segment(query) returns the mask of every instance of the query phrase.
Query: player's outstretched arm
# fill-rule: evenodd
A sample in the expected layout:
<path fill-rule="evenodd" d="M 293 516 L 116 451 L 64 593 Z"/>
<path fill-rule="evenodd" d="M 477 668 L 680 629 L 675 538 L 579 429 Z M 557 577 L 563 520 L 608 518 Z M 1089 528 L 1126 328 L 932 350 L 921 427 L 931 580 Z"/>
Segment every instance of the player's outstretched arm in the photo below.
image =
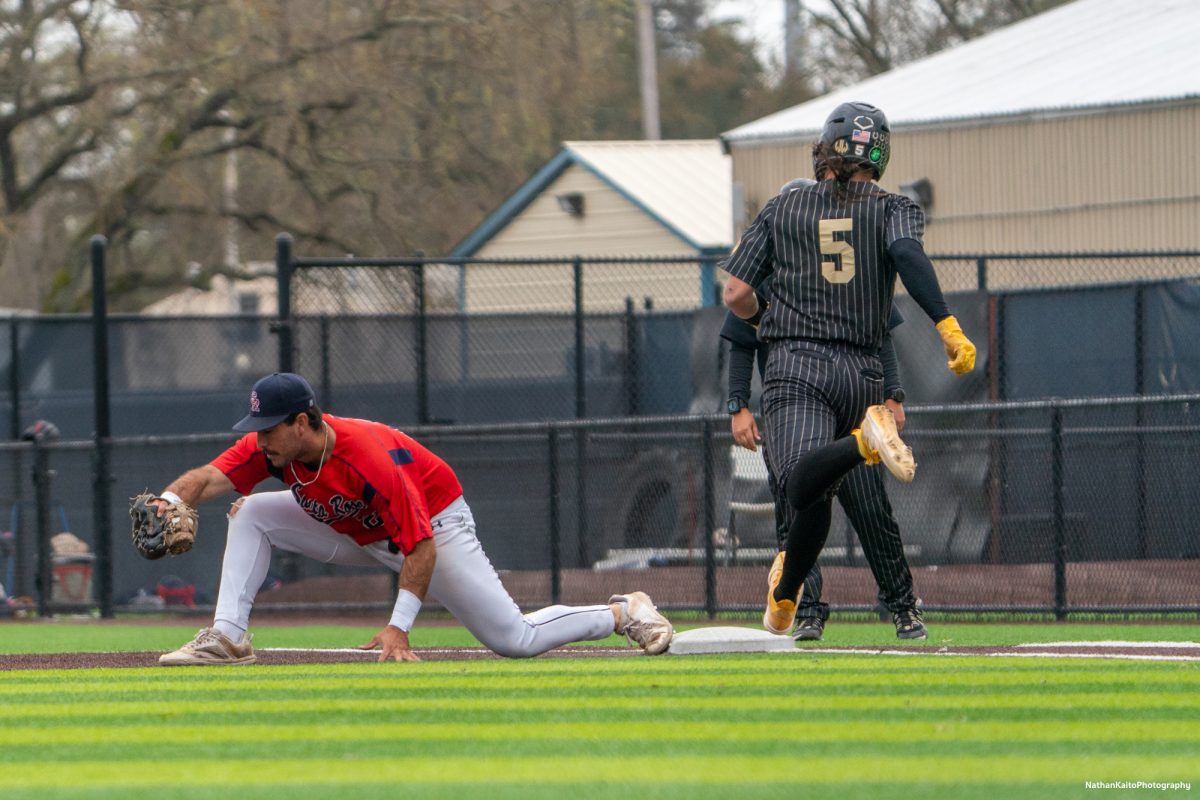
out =
<path fill-rule="evenodd" d="M 910 295 L 934 322 L 945 347 L 948 358 L 947 367 L 956 374 L 961 376 L 974 368 L 976 349 L 963 332 L 957 320 L 950 313 L 931 262 L 920 243 L 913 239 L 903 238 L 892 243 L 889 251 L 898 273 Z"/>
<path fill-rule="evenodd" d="M 211 464 L 207 464 L 188 471 L 170 483 L 163 493 L 172 493 L 189 505 L 195 507 L 207 501 L 233 491 L 235 486 L 227 476 Z"/>

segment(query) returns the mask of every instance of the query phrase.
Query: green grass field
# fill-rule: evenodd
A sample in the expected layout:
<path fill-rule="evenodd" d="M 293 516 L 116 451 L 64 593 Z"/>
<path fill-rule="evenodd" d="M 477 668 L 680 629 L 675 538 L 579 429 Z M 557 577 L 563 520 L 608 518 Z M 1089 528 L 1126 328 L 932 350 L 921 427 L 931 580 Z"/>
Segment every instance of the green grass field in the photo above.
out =
<path fill-rule="evenodd" d="M 755 654 L 648 658 L 538 659 L 274 667 L 0 671 L 0 798 L 347 798 L 376 797 L 587 798 L 1093 797 L 1085 781 L 1200 782 L 1200 663 L 979 657 Z M 0 625 L 0 653 L 172 649 L 194 634 L 195 626 L 68 623 L 7 623 Z M 926 647 L 1076 640 L 1195 641 L 1200 625 L 999 625 L 937 624 Z M 258 627 L 255 644 L 266 647 L 344 647 L 364 642 L 375 629 L 279 626 Z M 823 645 L 895 645 L 888 624 L 834 624 Z M 415 646 L 475 645 L 461 628 L 417 627 Z"/>

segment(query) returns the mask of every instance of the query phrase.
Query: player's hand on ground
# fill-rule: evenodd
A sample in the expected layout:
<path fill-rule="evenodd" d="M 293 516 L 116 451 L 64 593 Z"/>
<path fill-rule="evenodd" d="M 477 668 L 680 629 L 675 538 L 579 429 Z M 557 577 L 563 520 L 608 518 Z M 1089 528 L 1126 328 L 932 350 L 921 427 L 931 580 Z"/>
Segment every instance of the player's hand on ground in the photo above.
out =
<path fill-rule="evenodd" d="M 886 407 L 892 411 L 898 432 L 902 432 L 905 424 L 905 414 L 903 404 L 892 399 L 887 399 L 885 402 Z"/>
<path fill-rule="evenodd" d="M 975 345 L 966 337 L 958 322 L 954 316 L 948 316 L 935 325 L 943 342 L 948 359 L 947 367 L 958 376 L 971 372 L 974 367 L 976 355 Z"/>
<path fill-rule="evenodd" d="M 380 647 L 381 651 L 378 661 L 382 662 L 390 660 L 401 661 L 420 661 L 419 657 L 411 650 L 407 632 L 389 624 L 377 634 L 366 644 L 358 646 L 362 650 L 372 650 Z"/>
<path fill-rule="evenodd" d="M 734 440 L 739 445 L 751 451 L 757 451 L 757 444 L 761 439 L 756 421 L 752 413 L 747 408 L 743 408 L 731 417 L 731 427 Z"/>

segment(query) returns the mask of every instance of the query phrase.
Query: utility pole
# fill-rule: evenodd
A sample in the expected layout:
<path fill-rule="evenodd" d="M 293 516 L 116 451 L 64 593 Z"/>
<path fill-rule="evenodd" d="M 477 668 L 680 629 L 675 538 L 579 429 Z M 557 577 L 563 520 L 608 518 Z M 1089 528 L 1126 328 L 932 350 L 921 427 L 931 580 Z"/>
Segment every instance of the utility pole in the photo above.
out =
<path fill-rule="evenodd" d="M 227 127 L 223 133 L 223 142 L 229 149 L 225 152 L 223 182 L 223 204 L 226 215 L 225 226 L 224 260 L 226 268 L 236 273 L 242 268 L 238 242 L 238 223 L 235 214 L 237 210 L 238 177 L 238 160 L 237 151 L 234 147 L 238 133 L 234 127 Z"/>
<path fill-rule="evenodd" d="M 661 140 L 657 81 L 655 30 L 651 5 L 651 0 L 637 0 L 637 20 L 640 87 L 643 117 L 643 135 L 646 140 Z"/>
<path fill-rule="evenodd" d="M 803 65 L 802 61 L 804 28 L 803 12 L 801 0 L 784 0 L 784 75 L 788 77 L 797 76 L 803 72 Z"/>

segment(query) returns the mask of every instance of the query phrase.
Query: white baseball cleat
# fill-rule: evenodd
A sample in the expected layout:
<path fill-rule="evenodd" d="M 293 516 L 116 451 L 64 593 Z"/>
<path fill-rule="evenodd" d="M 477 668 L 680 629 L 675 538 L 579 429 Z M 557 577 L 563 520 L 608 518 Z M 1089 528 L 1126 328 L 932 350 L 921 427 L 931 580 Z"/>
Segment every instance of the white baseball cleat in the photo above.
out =
<path fill-rule="evenodd" d="M 609 604 L 619 604 L 622 612 L 615 632 L 626 636 L 628 640 L 641 646 L 647 655 L 656 655 L 665 652 L 669 646 L 674 633 L 671 624 L 656 608 L 648 596 L 641 591 L 609 597 Z"/>
<path fill-rule="evenodd" d="M 252 635 L 246 634 L 239 643 L 235 643 L 214 629 L 202 628 L 195 638 L 177 650 L 160 656 L 159 664 L 163 666 L 216 665 L 253 664 L 257 660 L 251 645 Z"/>
<path fill-rule="evenodd" d="M 886 468 L 901 482 L 910 482 L 915 478 L 916 463 L 913 458 L 912 451 L 902 440 L 897 429 L 893 412 L 884 405 L 875 405 L 867 408 L 861 427 L 862 433 L 867 444 L 879 457 Z"/>

